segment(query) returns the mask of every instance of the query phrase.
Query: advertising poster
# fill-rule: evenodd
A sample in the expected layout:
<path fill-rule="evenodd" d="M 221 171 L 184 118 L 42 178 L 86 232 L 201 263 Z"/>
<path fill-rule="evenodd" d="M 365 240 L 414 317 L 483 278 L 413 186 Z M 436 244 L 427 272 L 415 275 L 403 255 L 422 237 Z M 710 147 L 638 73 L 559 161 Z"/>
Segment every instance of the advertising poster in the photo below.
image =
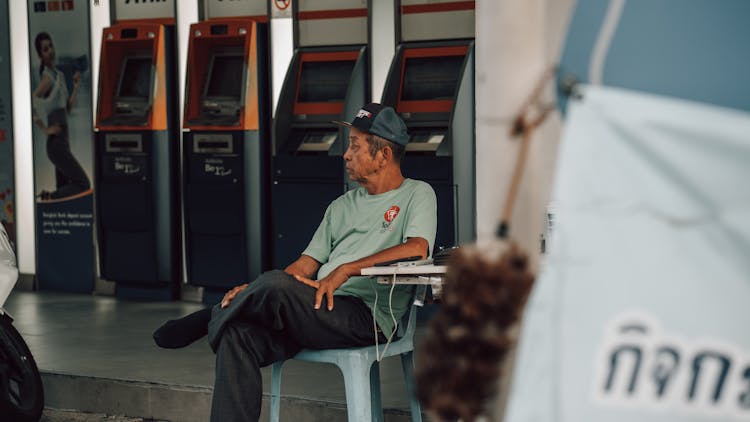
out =
<path fill-rule="evenodd" d="M 36 198 L 37 276 L 40 289 L 87 293 L 93 291 L 94 279 L 92 160 L 93 156 L 91 63 L 88 2 L 83 0 L 43 1 L 29 0 L 28 4 L 32 106 L 33 114 L 34 193 Z"/>
<path fill-rule="evenodd" d="M 14 213 L 14 166 L 13 153 L 12 118 L 11 107 L 12 103 L 11 90 L 11 80 L 8 6 L 8 2 L 0 2 L 0 224 L 4 225 L 12 244 L 15 240 Z"/>

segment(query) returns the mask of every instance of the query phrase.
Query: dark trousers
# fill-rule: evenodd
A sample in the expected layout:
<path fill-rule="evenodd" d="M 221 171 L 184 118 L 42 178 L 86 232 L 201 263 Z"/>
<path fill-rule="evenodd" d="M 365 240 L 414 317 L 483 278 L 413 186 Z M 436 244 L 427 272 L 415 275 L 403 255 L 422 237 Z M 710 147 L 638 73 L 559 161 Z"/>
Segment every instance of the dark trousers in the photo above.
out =
<path fill-rule="evenodd" d="M 56 186 L 56 190 L 50 194 L 50 199 L 64 198 L 84 191 L 90 189 L 90 182 L 85 172 L 79 163 L 72 154 L 70 148 L 66 112 L 64 109 L 56 109 L 49 114 L 48 119 L 48 125 L 59 124 L 63 130 L 58 134 L 48 136 L 46 147 L 48 157 L 55 167 Z"/>
<path fill-rule="evenodd" d="M 257 421 L 260 415 L 262 394 L 262 388 L 260 368 L 291 357 L 303 348 L 322 349 L 364 346 L 374 344 L 373 318 L 370 310 L 359 298 L 346 296 L 335 296 L 333 311 L 327 311 L 325 297 L 321 309 L 314 310 L 315 289 L 300 282 L 282 271 L 271 271 L 259 276 L 243 293 L 241 309 L 224 326 L 216 351 L 216 373 L 211 412 L 211 420 L 215 422 L 240 422 Z M 386 339 L 379 333 L 380 342 Z"/>

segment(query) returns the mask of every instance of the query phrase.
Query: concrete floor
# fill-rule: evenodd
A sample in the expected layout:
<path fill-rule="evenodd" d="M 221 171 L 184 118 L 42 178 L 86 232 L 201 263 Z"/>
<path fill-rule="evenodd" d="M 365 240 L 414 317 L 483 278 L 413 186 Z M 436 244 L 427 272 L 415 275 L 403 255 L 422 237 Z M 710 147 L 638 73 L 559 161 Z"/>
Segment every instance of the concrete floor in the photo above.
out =
<path fill-rule="evenodd" d="M 159 349 L 152 341 L 151 334 L 163 321 L 181 316 L 201 308 L 202 304 L 183 302 L 148 303 L 123 301 L 109 297 L 43 292 L 16 292 L 12 293 L 5 306 L 15 320 L 14 324 L 26 341 L 43 375 L 45 387 L 45 402 L 48 407 L 174 421 L 207 421 L 214 375 L 214 356 L 205 339 L 179 350 Z M 293 361 L 285 364 L 282 385 L 282 416 L 300 422 L 307 420 L 345 420 L 345 401 L 343 380 L 337 368 L 329 365 Z M 398 357 L 381 362 L 381 387 L 386 420 L 410 420 L 407 394 Z M 269 392 L 270 368 L 264 368 L 264 391 Z M 267 421 L 267 403 L 260 418 Z M 424 328 L 418 327 L 417 338 Z"/>
<path fill-rule="evenodd" d="M 118 415 L 95 414 L 82 412 L 51 409 L 46 409 L 43 414 L 40 422 L 146 422 L 147 420 L 140 418 L 135 418 Z M 148 419 L 148 421 L 159 422 Z"/>

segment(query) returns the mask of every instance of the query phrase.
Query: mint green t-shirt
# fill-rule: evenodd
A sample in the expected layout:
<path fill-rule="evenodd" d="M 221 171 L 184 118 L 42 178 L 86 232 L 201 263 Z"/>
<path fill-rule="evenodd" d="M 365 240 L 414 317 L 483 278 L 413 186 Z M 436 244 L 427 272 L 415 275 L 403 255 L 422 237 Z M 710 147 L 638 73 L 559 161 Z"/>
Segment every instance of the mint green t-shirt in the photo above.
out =
<path fill-rule="evenodd" d="M 321 223 L 308 246 L 303 253 L 323 264 L 318 271 L 318 279 L 322 279 L 340 265 L 351 262 L 403 243 L 410 237 L 421 237 L 429 243 L 430 253 L 433 249 L 437 222 L 437 209 L 435 193 L 428 183 L 406 178 L 399 188 L 381 194 L 371 195 L 362 187 L 349 191 L 332 202 L 327 209 Z M 373 310 L 377 291 L 377 305 L 374 310 L 376 323 L 387 336 L 395 329 L 389 306 L 390 285 L 378 285 L 372 277 L 353 276 L 335 291 L 335 295 L 358 296 Z M 410 305 L 412 286 L 395 286 L 392 297 L 393 315 L 398 322 Z"/>

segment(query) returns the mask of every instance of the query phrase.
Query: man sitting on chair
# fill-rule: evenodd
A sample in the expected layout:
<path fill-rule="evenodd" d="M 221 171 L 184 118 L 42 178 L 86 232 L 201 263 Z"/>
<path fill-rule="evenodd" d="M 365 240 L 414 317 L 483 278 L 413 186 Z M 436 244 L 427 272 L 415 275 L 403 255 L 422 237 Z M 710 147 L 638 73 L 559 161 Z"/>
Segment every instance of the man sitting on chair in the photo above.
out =
<path fill-rule="evenodd" d="M 298 259 L 284 270 L 264 273 L 251 283 L 238 286 L 228 292 L 217 306 L 163 324 L 153 336 L 161 347 L 182 347 L 207 334 L 210 345 L 216 353 L 216 373 L 211 412 L 211 421 L 256 421 L 260 416 L 262 391 L 260 368 L 292 357 L 303 348 L 322 349 L 366 346 L 374 344 L 376 334 L 383 343 L 396 329 L 394 319 L 399 322 L 410 305 L 412 286 L 395 286 L 389 306 L 390 286 L 378 285 L 372 278 L 360 276 L 360 271 L 377 263 L 417 256 L 425 259 L 432 250 L 437 222 L 435 193 L 427 183 L 402 177 L 400 165 L 409 137 L 404 123 L 392 108 L 372 103 L 361 108 L 351 123 L 335 122 L 349 127 L 349 144 L 344 156 L 348 176 L 362 186 L 342 195 L 330 204 L 309 245 Z"/>

